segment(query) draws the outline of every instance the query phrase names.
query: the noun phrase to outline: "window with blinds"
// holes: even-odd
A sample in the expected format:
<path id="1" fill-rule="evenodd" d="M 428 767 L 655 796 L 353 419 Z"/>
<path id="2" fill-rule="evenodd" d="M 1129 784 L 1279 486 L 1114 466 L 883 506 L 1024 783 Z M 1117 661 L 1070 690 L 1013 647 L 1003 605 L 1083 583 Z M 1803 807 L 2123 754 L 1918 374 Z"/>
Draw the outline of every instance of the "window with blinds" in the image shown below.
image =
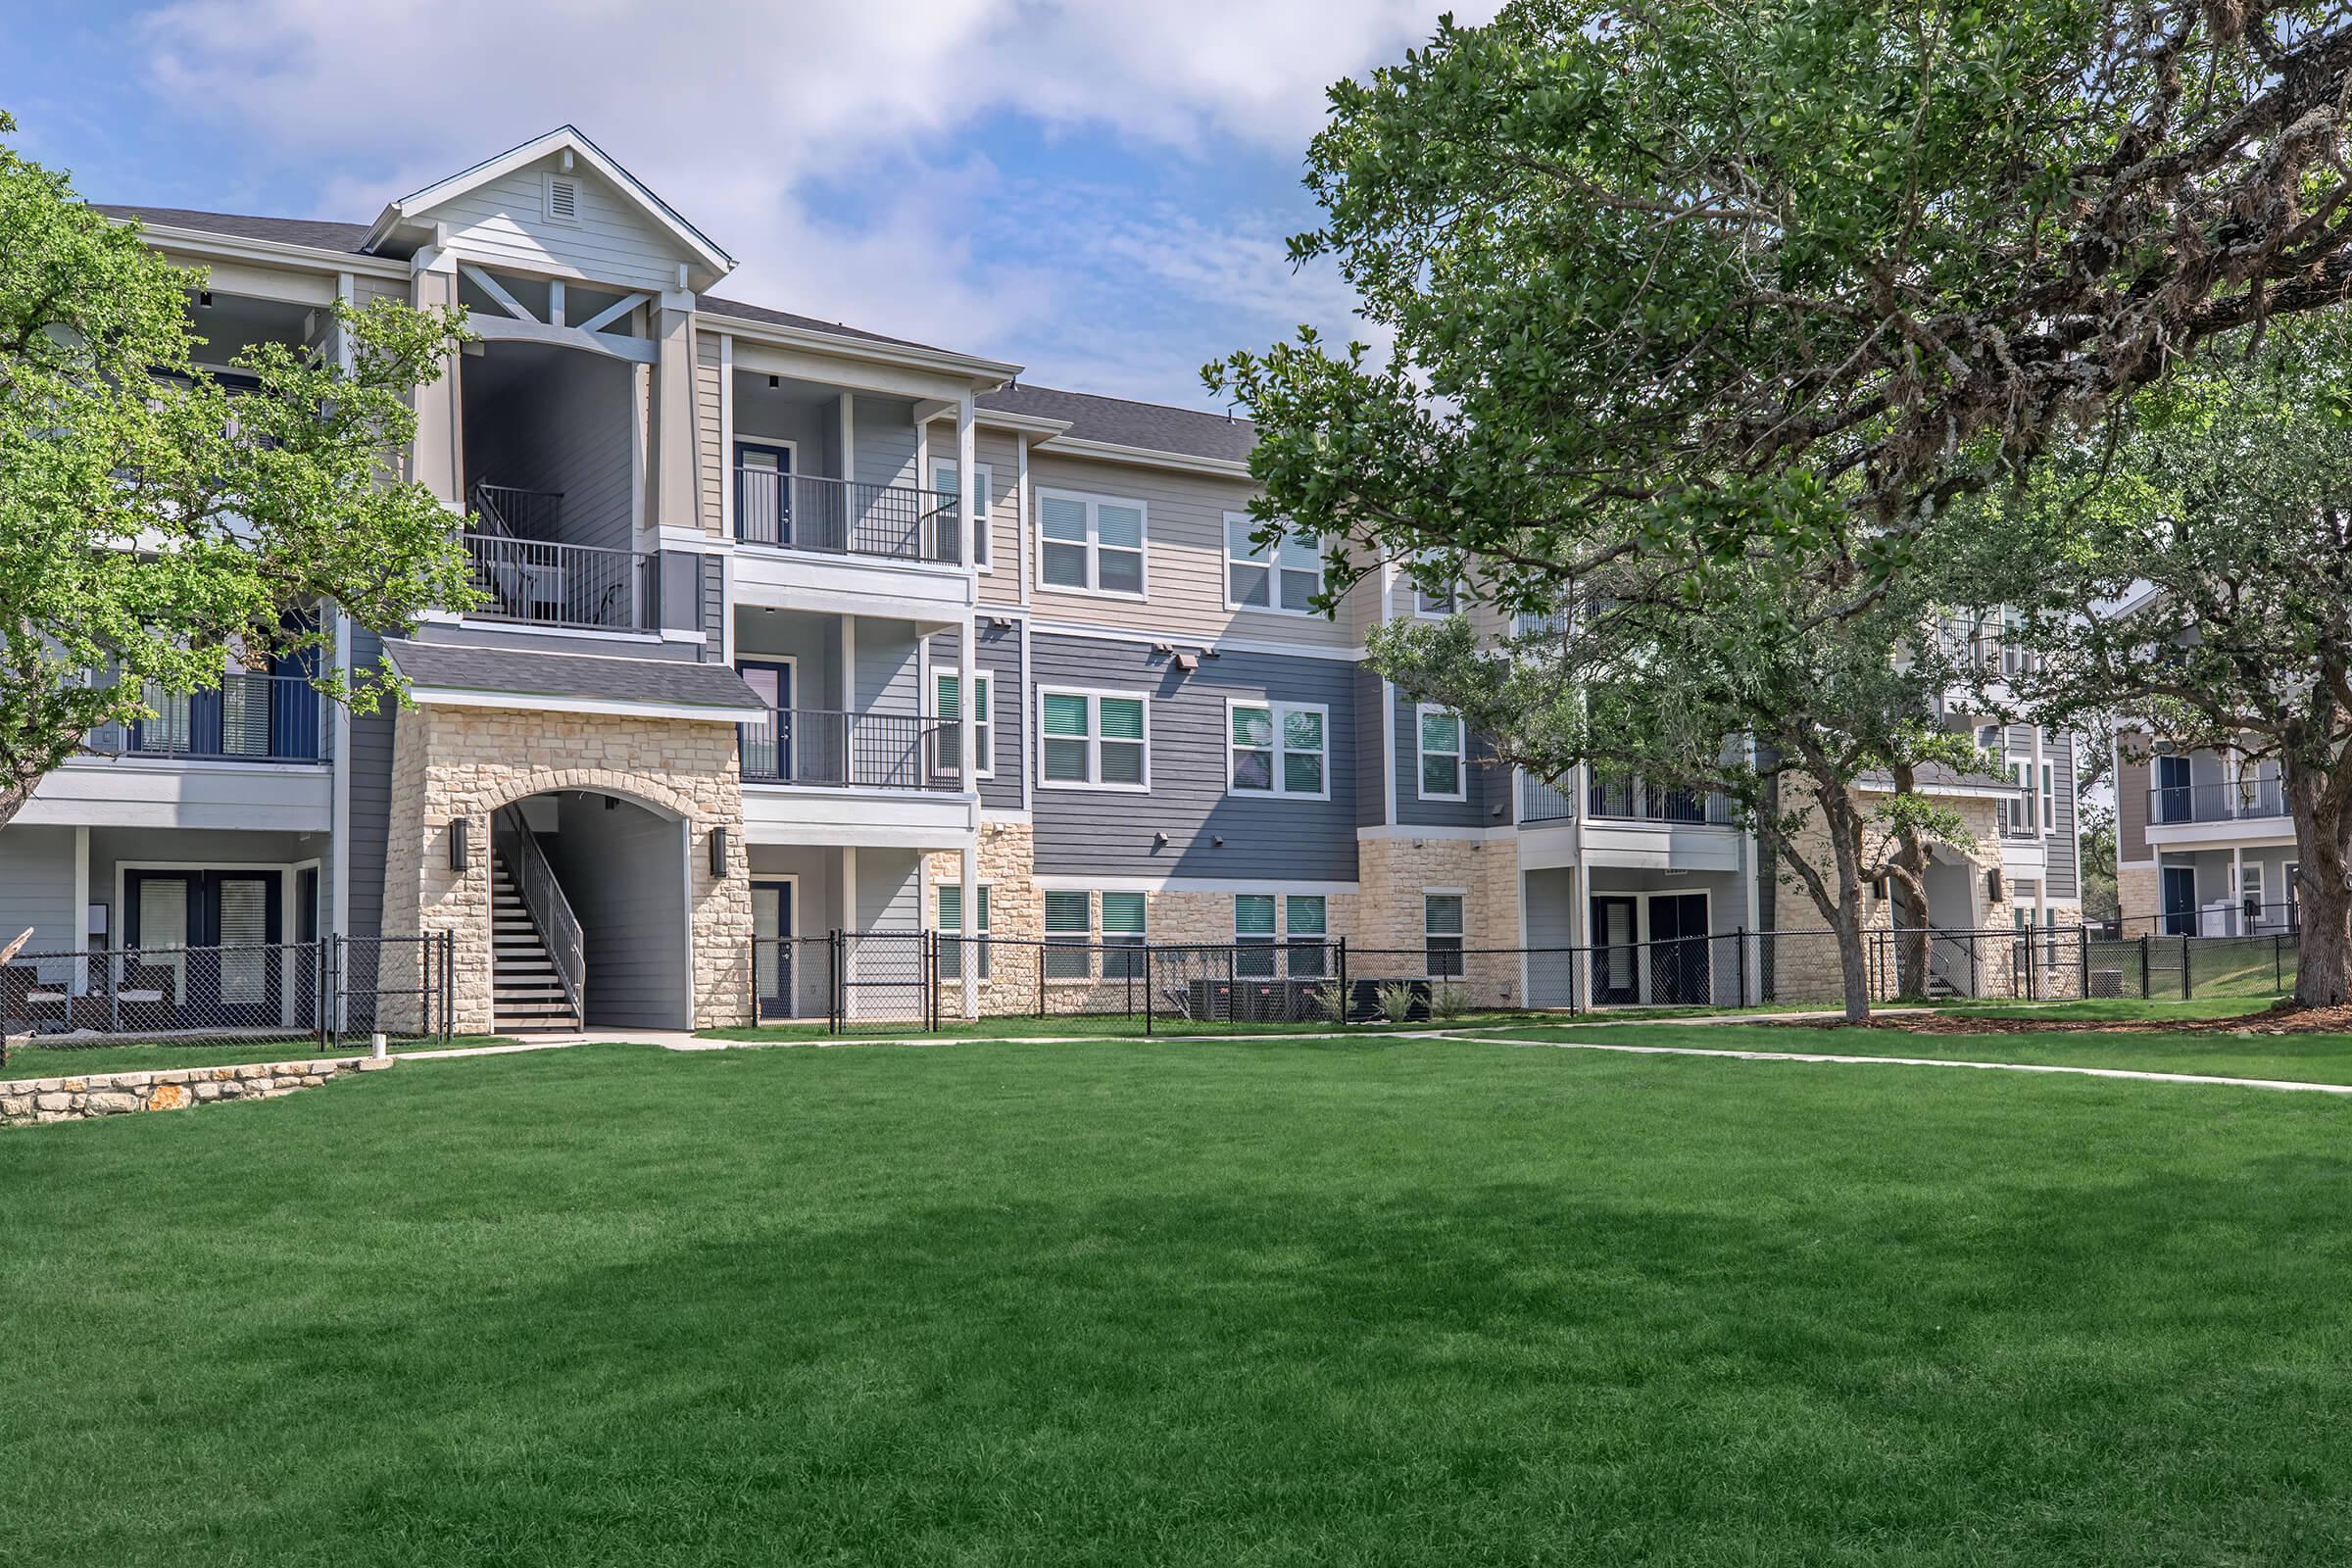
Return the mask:
<path id="1" fill-rule="evenodd" d="M 975 566 L 983 571 L 990 567 L 990 499 L 993 493 L 993 471 L 990 464 L 975 465 L 974 481 L 964 500 L 964 516 L 974 528 L 973 545 Z M 956 463 L 934 461 L 931 485 L 937 494 L 955 494 L 959 492 Z"/>
<path id="2" fill-rule="evenodd" d="M 1087 979 L 1092 974 L 1091 956 L 1086 950 L 1092 939 L 1092 895 L 1085 891 L 1048 890 L 1044 896 L 1044 929 L 1047 946 L 1043 960 L 1047 979 Z"/>
<path id="3" fill-rule="evenodd" d="M 1236 702 L 1229 704 L 1229 793 L 1278 795 L 1319 800 L 1328 798 L 1327 776 L 1328 711 L 1322 705 L 1262 704 Z"/>
<path id="4" fill-rule="evenodd" d="M 1043 787 L 1143 791 L 1149 788 L 1149 740 L 1146 700 L 1142 694 L 1084 692 L 1044 688 L 1040 695 L 1041 731 L 1040 767 Z"/>
<path id="5" fill-rule="evenodd" d="M 1038 497 L 1041 586 L 1121 597 L 1144 598 L 1146 591 L 1145 558 L 1148 509 L 1143 501 L 1042 489 Z"/>
<path id="6" fill-rule="evenodd" d="M 944 773 L 960 773 L 961 742 L 961 670 L 949 668 L 934 670 L 936 714 L 944 723 L 937 737 L 938 770 Z M 995 750 L 991 719 L 993 705 L 993 672 L 981 671 L 974 678 L 975 777 L 992 778 Z"/>
<path id="7" fill-rule="evenodd" d="M 937 889 L 937 928 L 944 937 L 955 937 L 959 940 L 942 942 L 940 958 L 943 974 L 960 981 L 964 972 L 961 907 L 962 889 L 959 883 L 942 883 Z M 991 944 L 985 940 L 990 932 L 990 886 L 981 883 L 976 890 L 977 921 L 974 935 L 981 939 L 974 944 L 977 950 L 977 977 L 984 981 L 991 977 Z"/>

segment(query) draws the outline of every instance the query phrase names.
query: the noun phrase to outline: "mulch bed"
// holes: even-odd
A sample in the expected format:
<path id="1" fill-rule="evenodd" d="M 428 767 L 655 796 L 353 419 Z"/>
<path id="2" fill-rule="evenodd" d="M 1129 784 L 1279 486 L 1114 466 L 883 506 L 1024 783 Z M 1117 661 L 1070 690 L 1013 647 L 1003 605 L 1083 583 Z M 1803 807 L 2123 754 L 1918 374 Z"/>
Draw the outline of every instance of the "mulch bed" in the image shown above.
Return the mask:
<path id="1" fill-rule="evenodd" d="M 2161 1034 L 2274 1035 L 2317 1033 L 2352 1033 L 2352 1005 L 2300 1008 L 2282 1005 L 2239 1015 L 2217 1017 L 2186 1017 L 2179 1019 L 2100 1020 L 2044 1019 L 1945 1014 L 1873 1017 L 1858 1024 L 1833 1023 L 1827 1027 L 1862 1027 L 1924 1034 L 1980 1035 L 2037 1034 Z"/>

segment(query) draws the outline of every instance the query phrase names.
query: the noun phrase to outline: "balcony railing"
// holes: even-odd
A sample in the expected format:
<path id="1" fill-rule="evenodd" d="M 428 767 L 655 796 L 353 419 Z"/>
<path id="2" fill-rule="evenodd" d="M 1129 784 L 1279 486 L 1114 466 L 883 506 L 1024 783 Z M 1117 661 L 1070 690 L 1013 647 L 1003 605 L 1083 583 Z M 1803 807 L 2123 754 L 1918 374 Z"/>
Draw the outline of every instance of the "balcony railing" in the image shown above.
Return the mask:
<path id="1" fill-rule="evenodd" d="M 1520 810 L 1522 823 L 1534 824 L 1573 819 L 1575 813 L 1573 794 L 1531 775 L 1522 777 Z"/>
<path id="2" fill-rule="evenodd" d="M 916 714 L 789 709 L 772 710 L 763 720 L 741 726 L 741 772 L 747 782 L 833 787 L 954 791 L 960 788 L 960 772 L 953 765 L 956 721 Z"/>
<path id="3" fill-rule="evenodd" d="M 2159 786 L 2149 790 L 2149 825 L 2222 822 L 2284 817 L 2288 812 L 2281 786 L 2275 778 L 2245 783 L 2219 783 L 2179 786 Z"/>
<path id="4" fill-rule="evenodd" d="M 84 750 L 97 754 L 155 756 L 186 760 L 279 763 L 319 761 L 328 755 L 323 697 L 301 675 L 231 673 L 224 676 L 218 689 L 175 695 L 151 687 L 144 698 L 156 717 L 100 726 L 84 739 Z"/>
<path id="5" fill-rule="evenodd" d="M 1663 787 L 1641 780 L 1592 782 L 1587 793 L 1588 813 L 1592 818 L 1697 825 L 1730 825 L 1731 819 L 1729 801 L 1719 793 Z"/>
<path id="6" fill-rule="evenodd" d="M 937 564 L 956 564 L 961 560 L 961 500 L 953 492 L 782 473 L 772 469 L 738 466 L 733 476 L 736 487 L 736 536 L 741 542 L 796 550 Z"/>
<path id="7" fill-rule="evenodd" d="M 472 562 L 474 581 L 486 600 L 467 613 L 477 617 L 580 629 L 642 630 L 652 627 L 651 600 L 659 564 L 655 554 L 537 541 L 485 532 L 468 532 L 461 536 Z"/>

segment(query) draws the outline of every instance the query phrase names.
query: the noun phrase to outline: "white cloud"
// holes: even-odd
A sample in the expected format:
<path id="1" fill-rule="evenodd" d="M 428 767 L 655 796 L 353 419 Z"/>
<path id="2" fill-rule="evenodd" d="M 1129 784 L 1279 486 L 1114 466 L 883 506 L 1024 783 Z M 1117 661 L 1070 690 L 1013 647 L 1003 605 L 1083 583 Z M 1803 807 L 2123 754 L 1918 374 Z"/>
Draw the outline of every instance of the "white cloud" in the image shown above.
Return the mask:
<path id="1" fill-rule="evenodd" d="M 258 139 L 291 170 L 333 169 L 315 189 L 315 214 L 348 219 L 558 123 L 573 122 L 744 262 L 727 292 L 879 330 L 1023 359 L 1032 338 L 1067 345 L 1070 360 L 1116 367 L 1129 352 L 1184 368 L 1180 378 L 1134 364 L 1121 389 L 1200 402 L 1192 368 L 1235 342 L 1310 318 L 1337 326 L 1348 300 L 1329 275 L 1293 277 L 1276 230 L 1189 214 L 1136 213 L 1108 192 L 1109 223 L 1072 221 L 1069 194 L 1011 184 L 957 140 L 990 116 L 1019 115 L 1061 134 L 1108 135 L 1156 157 L 1196 160 L 1226 144 L 1295 157 L 1322 119 L 1327 82 L 1396 56 L 1429 32 L 1443 0 L 1367 0 L 1350 10 L 1312 0 L 1203 0 L 1182 7 L 1087 0 L 893 0 L 887 5 L 738 5 L 719 0 L 575 0 L 536 8 L 436 0 L 359 6 L 346 0 L 176 0 L 147 14 L 134 32 L 156 92 Z M 1136 299 L 1106 300 L 1101 285 L 1115 275 L 1143 276 L 1179 305 L 1139 328 Z M 1115 305 L 1091 345 L 1066 318 L 1073 294 Z M 1200 304 L 1221 304 L 1233 320 L 1221 331 L 1197 319 Z M 970 236 L 1013 225 L 1018 242 L 982 249 Z M 1192 318 L 1192 348 L 1150 348 Z M 860 192 L 854 223 L 841 220 L 841 189 Z"/>

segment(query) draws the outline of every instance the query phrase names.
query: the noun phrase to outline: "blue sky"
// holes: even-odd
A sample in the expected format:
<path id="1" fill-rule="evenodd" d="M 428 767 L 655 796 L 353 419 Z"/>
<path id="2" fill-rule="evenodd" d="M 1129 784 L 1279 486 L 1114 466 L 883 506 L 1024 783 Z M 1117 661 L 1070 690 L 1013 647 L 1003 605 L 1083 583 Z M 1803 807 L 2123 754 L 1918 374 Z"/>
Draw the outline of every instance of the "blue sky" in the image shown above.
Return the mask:
<path id="1" fill-rule="evenodd" d="M 522 8 L 473 0 L 212 0 L 13 6 L 0 87 L 26 153 L 72 171 L 88 199 L 366 221 L 383 202 L 565 121 L 578 125 L 742 261 L 726 294 L 1024 364 L 1036 382 L 1211 408 L 1197 368 L 1231 347 L 1262 345 L 1308 321 L 1343 336 L 1358 328 L 1330 270 L 1292 271 L 1282 242 L 1316 217 L 1298 175 L 1331 80 L 1399 57 L 1434 28 L 1438 0 L 1217 0 L 1147 5 L 1050 0 L 890 0 L 884 4 L 742 5 L 710 0 L 593 0 Z"/>

